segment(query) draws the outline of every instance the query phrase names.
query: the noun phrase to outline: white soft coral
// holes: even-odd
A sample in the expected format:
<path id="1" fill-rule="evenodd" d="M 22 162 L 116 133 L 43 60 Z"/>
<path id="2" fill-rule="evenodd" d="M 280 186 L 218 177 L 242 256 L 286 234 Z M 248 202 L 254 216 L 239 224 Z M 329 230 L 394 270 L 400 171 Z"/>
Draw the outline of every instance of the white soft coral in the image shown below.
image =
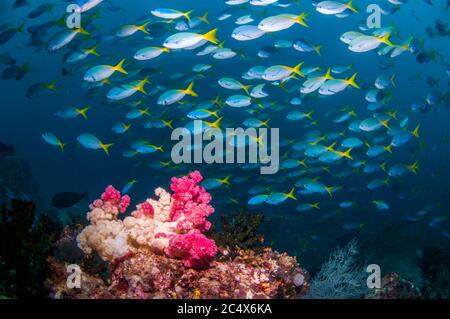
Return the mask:
<path id="1" fill-rule="evenodd" d="M 149 248 L 156 252 L 163 252 L 168 245 L 169 237 L 160 235 L 174 232 L 177 224 L 173 222 L 168 222 L 171 208 L 171 195 L 165 190 L 161 188 L 157 188 L 154 193 L 159 199 L 147 199 L 146 202 L 152 206 L 152 216 L 145 211 L 144 205 L 138 205 L 136 210 L 123 220 L 118 219 L 118 209 L 111 209 L 111 204 L 105 202 L 101 205 L 92 206 L 92 210 L 87 213 L 87 218 L 91 224 L 84 228 L 77 238 L 78 245 L 85 253 L 89 254 L 94 251 L 98 253 L 101 258 L 106 261 L 112 261 L 117 258 L 121 257 L 127 253 L 135 251 L 141 248 Z"/>

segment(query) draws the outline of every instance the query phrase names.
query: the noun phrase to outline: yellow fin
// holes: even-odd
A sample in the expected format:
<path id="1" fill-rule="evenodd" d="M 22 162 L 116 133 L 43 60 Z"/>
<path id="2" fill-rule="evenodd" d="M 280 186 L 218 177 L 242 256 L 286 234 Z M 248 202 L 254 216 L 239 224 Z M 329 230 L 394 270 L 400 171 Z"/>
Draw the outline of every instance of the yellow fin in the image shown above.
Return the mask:
<path id="1" fill-rule="evenodd" d="M 128 74 L 123 68 L 124 63 L 126 59 L 125 58 L 121 60 L 117 65 L 113 67 L 115 71 L 117 71 L 124 74 Z"/>
<path id="2" fill-rule="evenodd" d="M 109 148 L 114 144 L 110 143 L 112 144 L 105 144 L 101 143 L 100 146 L 108 156 L 110 155 L 109 152 Z"/>
<path id="3" fill-rule="evenodd" d="M 214 44 L 218 44 L 219 42 L 220 41 L 216 38 L 216 34 L 218 30 L 218 28 L 216 28 L 202 35 L 202 38 Z"/>
<path id="4" fill-rule="evenodd" d="M 198 95 L 197 93 L 193 91 L 194 82 L 191 82 L 188 86 L 184 91 L 184 93 L 190 95 L 194 97 L 197 97 Z"/>

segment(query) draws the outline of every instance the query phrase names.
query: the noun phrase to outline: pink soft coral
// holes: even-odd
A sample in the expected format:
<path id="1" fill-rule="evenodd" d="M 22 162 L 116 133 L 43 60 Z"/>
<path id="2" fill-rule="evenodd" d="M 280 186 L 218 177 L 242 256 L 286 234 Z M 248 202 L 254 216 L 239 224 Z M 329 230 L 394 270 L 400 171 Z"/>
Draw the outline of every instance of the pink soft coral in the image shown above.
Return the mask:
<path id="1" fill-rule="evenodd" d="M 172 177 L 171 189 L 174 193 L 172 196 L 172 204 L 170 217 L 171 221 L 176 221 L 176 231 L 181 234 L 171 237 L 169 242 L 168 255 L 170 256 L 182 258 L 183 263 L 186 267 L 201 268 L 206 267 L 216 254 L 217 248 L 214 241 L 207 238 L 201 233 L 210 229 L 211 223 L 205 219 L 214 212 L 214 208 L 208 203 L 211 201 L 211 196 L 204 188 L 199 185 L 203 178 L 199 171 L 195 171 L 186 176 L 180 178 Z"/>
<path id="2" fill-rule="evenodd" d="M 173 202 L 170 216 L 171 220 L 181 220 L 177 228 L 179 232 L 187 232 L 194 230 L 201 232 L 208 230 L 211 224 L 205 219 L 214 212 L 214 208 L 209 203 L 211 199 L 211 195 L 202 187 L 199 184 L 203 178 L 199 171 L 195 171 L 186 176 L 180 178 L 172 177 L 171 190 L 175 192 L 172 196 Z"/>
<path id="3" fill-rule="evenodd" d="M 199 185 L 203 178 L 199 171 L 195 171 L 186 176 L 179 178 L 172 178 L 171 188 L 174 193 L 172 195 L 160 188 L 154 191 L 159 200 L 149 199 L 136 206 L 136 210 L 122 221 L 118 217 L 119 212 L 124 213 L 130 203 L 129 195 L 121 196 L 120 192 L 111 185 L 106 188 L 100 199 L 95 200 L 90 206 L 92 211 L 89 215 L 91 223 L 96 224 L 98 219 L 104 222 L 87 228 L 79 237 L 79 245 L 87 251 L 98 249 L 89 246 L 99 247 L 103 250 L 108 251 L 108 245 L 115 243 L 123 244 L 117 254 L 103 254 L 106 258 L 121 254 L 125 251 L 135 251 L 144 246 L 156 253 L 164 253 L 173 258 L 181 258 L 185 267 L 200 268 L 206 268 L 217 253 L 216 243 L 201 233 L 211 228 L 211 223 L 205 219 L 214 212 L 214 208 L 209 204 L 211 196 L 204 188 Z M 100 230 L 107 237 L 110 243 L 102 241 L 103 237 L 98 235 Z M 110 238 L 112 233 L 114 238 Z"/>
<path id="4" fill-rule="evenodd" d="M 169 257 L 174 257 L 181 258 L 184 266 L 186 267 L 199 269 L 208 267 L 210 263 L 213 259 L 217 252 L 217 248 L 214 240 L 209 239 L 202 234 L 196 233 L 190 233 L 181 235 L 175 236 L 170 239 L 168 253 Z"/>
<path id="5" fill-rule="evenodd" d="M 102 194 L 100 198 L 95 200 L 90 206 L 90 209 L 100 208 L 107 212 L 118 213 L 124 213 L 130 204 L 130 197 L 127 195 L 121 196 L 121 193 L 111 185 L 109 185 Z"/>

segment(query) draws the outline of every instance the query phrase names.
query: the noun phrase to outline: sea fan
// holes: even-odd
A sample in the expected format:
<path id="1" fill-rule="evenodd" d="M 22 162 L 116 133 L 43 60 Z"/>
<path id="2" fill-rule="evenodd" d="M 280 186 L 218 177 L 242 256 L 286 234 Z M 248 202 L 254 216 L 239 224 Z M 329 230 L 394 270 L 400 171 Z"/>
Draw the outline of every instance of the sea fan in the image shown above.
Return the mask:
<path id="1" fill-rule="evenodd" d="M 353 239 L 343 248 L 340 247 L 330 254 L 329 260 L 324 263 L 319 272 L 312 281 L 310 291 L 305 298 L 312 299 L 351 299 L 363 297 L 368 290 L 366 283 L 367 275 L 363 268 L 356 263 L 356 256 L 358 252 L 357 240 Z"/>

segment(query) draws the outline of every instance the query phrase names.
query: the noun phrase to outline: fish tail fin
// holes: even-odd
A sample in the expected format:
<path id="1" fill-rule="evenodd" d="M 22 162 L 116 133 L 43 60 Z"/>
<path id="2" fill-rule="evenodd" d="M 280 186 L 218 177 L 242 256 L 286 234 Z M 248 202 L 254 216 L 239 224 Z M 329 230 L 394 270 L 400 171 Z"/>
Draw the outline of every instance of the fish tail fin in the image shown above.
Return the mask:
<path id="1" fill-rule="evenodd" d="M 132 123 L 128 124 L 124 124 L 123 126 L 125 130 L 126 131 L 127 131 L 132 127 Z"/>
<path id="2" fill-rule="evenodd" d="M 162 120 L 163 124 L 171 129 L 173 129 L 172 122 L 173 124 L 173 120 L 165 121 L 167 120 Z"/>
<path id="3" fill-rule="evenodd" d="M 198 17 L 199 20 L 207 24 L 210 24 L 210 21 L 208 19 L 208 14 L 209 14 L 207 10 L 203 15 Z"/>
<path id="4" fill-rule="evenodd" d="M 262 126 L 264 126 L 268 128 L 269 127 L 268 123 L 269 124 L 270 119 L 266 119 L 268 120 L 261 122 Z"/>
<path id="5" fill-rule="evenodd" d="M 218 106 L 219 108 L 223 106 L 223 102 L 220 98 L 220 96 L 216 96 L 216 98 L 215 99 L 210 101 L 212 103 Z"/>
<path id="6" fill-rule="evenodd" d="M 387 170 L 386 169 L 386 164 L 388 163 L 384 162 L 381 164 L 380 165 L 380 169 L 383 171 Z"/>
<path id="7" fill-rule="evenodd" d="M 56 79 L 55 81 L 53 81 L 46 86 L 47 88 L 48 89 L 55 92 L 58 92 L 58 88 L 56 84 L 57 83 Z"/>
<path id="8" fill-rule="evenodd" d="M 185 91 L 184 89 L 184 93 L 190 95 L 194 97 L 197 97 L 198 95 L 197 93 L 193 91 L 194 82 L 191 82 L 186 89 Z"/>
<path id="9" fill-rule="evenodd" d="M 98 52 L 97 53 L 98 44 L 94 45 L 93 47 L 86 50 L 87 53 L 92 54 L 96 56 L 100 56 Z"/>
<path id="10" fill-rule="evenodd" d="M 123 66 L 125 62 L 126 59 L 124 57 L 115 67 L 114 65 L 114 70 L 118 71 L 119 72 L 124 74 L 128 74 L 128 72 L 124 70 Z"/>
<path id="11" fill-rule="evenodd" d="M 220 180 L 218 181 L 224 184 L 229 186 L 231 185 L 230 183 L 230 179 L 232 176 L 233 175 L 228 175 L 226 176 L 222 179 L 218 179 Z"/>
<path id="12" fill-rule="evenodd" d="M 285 193 L 285 196 L 294 200 L 299 200 L 295 197 L 294 192 L 295 194 L 295 187 L 294 187 L 287 193 Z"/>
<path id="13" fill-rule="evenodd" d="M 313 120 L 312 115 L 314 112 L 313 110 L 307 113 L 304 113 L 304 116 L 311 120 Z"/>
<path id="14" fill-rule="evenodd" d="M 383 148 L 389 153 L 392 154 L 392 149 L 393 145 L 391 144 L 390 144 L 387 146 Z"/>
<path id="15" fill-rule="evenodd" d="M 320 202 L 317 202 L 310 204 L 311 207 L 316 209 L 320 209 Z"/>
<path id="16" fill-rule="evenodd" d="M 242 89 L 246 92 L 247 95 L 249 95 L 249 90 L 252 86 L 251 84 L 249 85 L 242 85 Z"/>
<path id="17" fill-rule="evenodd" d="M 336 144 L 336 142 L 333 142 L 330 146 L 326 147 L 328 151 L 334 151 L 334 147 Z"/>
<path id="18" fill-rule="evenodd" d="M 206 122 L 208 121 L 204 122 L 209 126 L 213 128 L 221 129 L 220 128 L 220 124 L 222 120 L 222 117 L 219 117 L 218 119 L 213 122 Z"/>
<path id="19" fill-rule="evenodd" d="M 194 10 L 190 10 L 181 14 L 190 22 L 191 18 L 190 16 Z"/>
<path id="20" fill-rule="evenodd" d="M 381 42 L 387 45 L 392 47 L 393 46 L 395 45 L 390 41 L 389 37 L 391 36 L 391 32 L 386 33 L 381 39 L 380 37 L 380 40 Z"/>
<path id="21" fill-rule="evenodd" d="M 334 189 L 335 188 L 331 186 L 329 187 L 325 187 L 326 192 L 328 193 L 330 197 L 333 197 L 332 192 Z"/>
<path id="22" fill-rule="evenodd" d="M 146 34 L 150 34 L 150 32 L 146 29 L 147 25 L 148 25 L 152 22 L 150 21 L 148 21 L 139 26 L 137 26 L 137 29 Z"/>
<path id="23" fill-rule="evenodd" d="M 309 25 L 305 22 L 306 20 L 306 18 L 308 14 L 309 13 L 303 12 L 301 13 L 295 18 L 295 22 L 305 27 L 309 27 Z"/>
<path id="24" fill-rule="evenodd" d="M 81 27 L 75 30 L 77 31 L 75 32 L 88 36 L 90 35 L 90 32 L 89 32 L 83 28 Z"/>
<path id="25" fill-rule="evenodd" d="M 347 83 L 355 88 L 360 89 L 360 87 L 356 82 L 356 77 L 358 73 L 359 72 L 355 72 L 351 77 L 350 79 L 346 80 Z"/>
<path id="26" fill-rule="evenodd" d="M 420 138 L 419 132 L 420 126 L 420 124 L 418 124 L 415 129 L 410 133 L 417 138 Z"/>
<path id="27" fill-rule="evenodd" d="M 301 68 L 304 63 L 303 61 L 301 62 L 292 68 L 288 68 L 290 71 L 302 77 L 306 77 L 305 76 L 300 69 L 301 69 Z"/>
<path id="28" fill-rule="evenodd" d="M 334 79 L 332 75 L 331 74 L 331 68 L 328 68 L 326 73 L 324 77 L 324 78 L 328 80 L 332 80 Z"/>
<path id="29" fill-rule="evenodd" d="M 316 53 L 320 56 L 321 54 L 322 45 L 316 45 L 318 46 L 314 46 L 313 48 Z"/>
<path id="30" fill-rule="evenodd" d="M 390 186 L 389 181 L 390 181 L 390 177 L 387 177 L 384 181 L 383 179 L 383 184 L 387 185 L 385 186 Z"/>
<path id="31" fill-rule="evenodd" d="M 138 86 L 137 84 L 134 88 L 138 91 L 146 95 L 147 93 L 144 88 L 146 83 L 147 84 L 150 83 L 148 76 L 146 76 L 143 80 L 139 81 Z"/>
<path id="32" fill-rule="evenodd" d="M 394 74 L 392 74 L 391 78 L 391 82 L 393 87 L 397 87 L 397 85 L 395 83 L 395 78 L 397 75 L 398 74 L 394 72 Z"/>
<path id="33" fill-rule="evenodd" d="M 101 149 L 103 149 L 105 153 L 109 156 L 110 155 L 109 152 L 109 148 L 114 144 L 110 143 L 112 144 L 105 144 L 101 143 L 100 145 Z"/>
<path id="34" fill-rule="evenodd" d="M 140 110 L 140 112 L 141 114 L 149 116 L 150 114 L 148 106 L 147 108 Z"/>
<path id="35" fill-rule="evenodd" d="M 76 107 L 76 112 L 80 115 L 85 119 L 88 119 L 87 115 L 87 111 L 91 108 L 90 107 L 86 107 L 81 109 L 77 108 Z"/>
<path id="36" fill-rule="evenodd" d="M 392 112 L 388 112 L 389 116 L 394 119 L 396 120 L 398 119 L 397 116 L 397 110 L 396 110 Z"/>
<path id="37" fill-rule="evenodd" d="M 164 152 L 163 146 L 165 145 L 159 145 L 161 146 L 156 146 L 155 149 L 161 152 Z"/>
<path id="38" fill-rule="evenodd" d="M 65 149 L 65 146 L 69 143 L 65 143 L 61 141 L 58 141 L 58 145 L 63 153 Z"/>
<path id="39" fill-rule="evenodd" d="M 355 13 L 359 13 L 358 12 L 357 8 L 353 5 L 353 1 L 351 0 L 346 4 L 346 6 L 347 8 Z"/>
<path id="40" fill-rule="evenodd" d="M 389 118 L 383 121 L 381 121 L 382 126 L 383 126 L 388 129 L 389 129 L 389 125 L 388 124 L 392 118 Z"/>
<path id="41" fill-rule="evenodd" d="M 352 148 L 347 149 L 345 152 L 344 151 L 342 155 L 347 158 L 351 160 L 353 160 L 353 158 L 350 154 L 350 153 L 352 150 Z"/>
<path id="42" fill-rule="evenodd" d="M 202 38 L 214 44 L 218 44 L 219 42 L 219 41 L 216 36 L 216 34 L 218 30 L 218 28 L 216 28 L 202 35 Z"/>
<path id="43" fill-rule="evenodd" d="M 210 115 L 214 116 L 216 119 L 219 118 L 218 114 L 217 114 L 219 110 L 218 108 L 217 110 L 213 111 L 208 111 Z"/>
<path id="44" fill-rule="evenodd" d="M 406 167 L 407 169 L 415 174 L 417 174 L 417 172 L 419 168 L 419 161 L 418 161 L 414 162 L 414 163 L 410 165 L 406 165 Z"/>

